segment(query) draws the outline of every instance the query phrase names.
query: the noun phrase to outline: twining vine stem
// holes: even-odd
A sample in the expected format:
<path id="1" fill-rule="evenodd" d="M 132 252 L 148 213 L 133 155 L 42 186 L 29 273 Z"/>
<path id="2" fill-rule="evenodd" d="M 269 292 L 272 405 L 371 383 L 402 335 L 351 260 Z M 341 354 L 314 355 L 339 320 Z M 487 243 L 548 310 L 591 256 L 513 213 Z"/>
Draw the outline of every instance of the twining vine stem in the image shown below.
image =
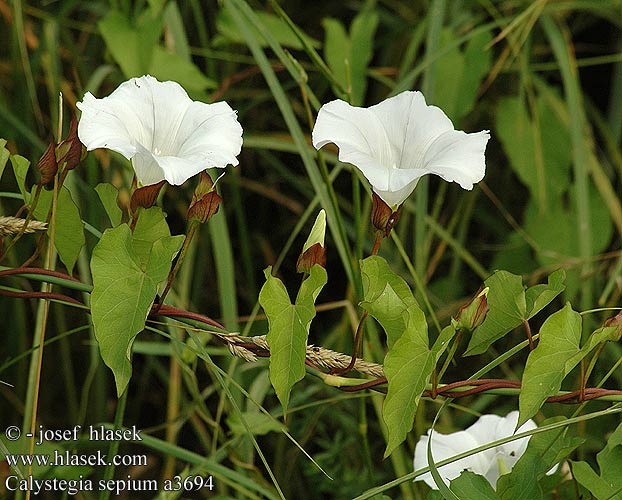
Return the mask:
<path id="1" fill-rule="evenodd" d="M 306 363 L 312 373 L 322 379 L 326 384 L 347 392 L 370 390 L 385 392 L 387 381 L 382 365 L 328 349 L 320 346 L 308 345 L 306 351 Z M 148 320 L 155 321 L 157 317 L 165 317 L 178 320 L 190 328 L 195 328 L 213 336 L 227 346 L 231 354 L 250 362 L 270 356 L 270 349 L 264 335 L 248 337 L 228 332 L 222 324 L 204 315 L 167 305 L 154 304 Z M 423 396 L 432 398 L 441 397 L 460 398 L 482 393 L 516 396 L 520 393 L 521 383 L 516 380 L 484 378 L 480 379 L 458 381 L 447 384 L 432 384 L 423 392 Z M 53 283 L 82 291 L 90 291 L 91 287 L 65 274 L 55 271 L 36 268 L 2 268 L 0 270 L 0 277 L 17 276 Z M 596 399 L 611 401 L 622 401 L 622 390 L 605 389 L 596 387 L 588 388 L 583 386 L 576 391 L 561 391 L 545 400 L 550 403 L 576 404 Z M 18 291 L 1 287 L 0 295 L 11 297 L 45 299 L 83 308 L 88 312 L 88 307 L 76 299 L 65 294 L 52 292 Z M 341 376 L 346 370 L 357 372 L 367 378 L 353 378 Z"/>

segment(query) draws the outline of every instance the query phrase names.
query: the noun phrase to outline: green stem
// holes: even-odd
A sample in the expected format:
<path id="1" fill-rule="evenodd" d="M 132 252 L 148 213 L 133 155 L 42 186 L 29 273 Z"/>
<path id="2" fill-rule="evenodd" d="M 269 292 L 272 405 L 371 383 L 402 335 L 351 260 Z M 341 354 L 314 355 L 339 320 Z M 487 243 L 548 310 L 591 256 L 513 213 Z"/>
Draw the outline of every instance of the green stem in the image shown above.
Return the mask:
<path id="1" fill-rule="evenodd" d="M 114 429 L 123 429 L 123 421 L 127 400 L 128 388 L 126 388 L 124 392 L 118 400 L 115 416 L 114 425 Z M 111 461 L 105 468 L 103 480 L 106 482 L 114 478 L 115 466 Z M 109 457 L 115 456 L 118 452 L 121 441 L 115 440 L 111 442 L 108 452 Z M 105 489 L 100 493 L 99 500 L 109 500 L 111 491 Z"/>
<path id="2" fill-rule="evenodd" d="M 31 359 L 25 413 L 24 411 L 23 428 L 27 429 L 28 423 L 31 436 L 29 447 L 29 455 L 34 454 L 36 424 L 40 389 L 45 337 L 49 312 L 49 300 L 41 300 L 39 304 L 35 334 L 33 340 L 33 344 L 38 344 L 39 348 L 33 351 Z M 51 211 L 50 228 L 48 246 L 45 261 L 45 269 L 53 269 L 56 255 L 54 246 L 55 232 L 55 219 L 58 191 L 58 177 L 55 175 Z M 53 286 L 49 283 L 43 283 L 42 292 L 51 292 Z M 32 476 L 32 465 L 28 465 L 28 476 Z M 26 493 L 26 500 L 30 498 L 30 489 Z"/>
<path id="3" fill-rule="evenodd" d="M 448 368 L 450 363 L 454 356 L 462 336 L 462 330 L 459 330 L 453 340 L 452 345 L 441 369 L 438 373 L 437 377 L 437 381 L 441 381 L 442 377 Z"/>
<path id="4" fill-rule="evenodd" d="M 191 220 L 188 232 L 185 237 L 181 250 L 174 266 L 169 273 L 166 286 L 160 298 L 158 306 L 155 311 L 156 314 L 163 303 L 164 304 L 165 299 L 180 268 L 184 260 L 190 244 L 195 233 L 199 225 L 199 221 Z"/>

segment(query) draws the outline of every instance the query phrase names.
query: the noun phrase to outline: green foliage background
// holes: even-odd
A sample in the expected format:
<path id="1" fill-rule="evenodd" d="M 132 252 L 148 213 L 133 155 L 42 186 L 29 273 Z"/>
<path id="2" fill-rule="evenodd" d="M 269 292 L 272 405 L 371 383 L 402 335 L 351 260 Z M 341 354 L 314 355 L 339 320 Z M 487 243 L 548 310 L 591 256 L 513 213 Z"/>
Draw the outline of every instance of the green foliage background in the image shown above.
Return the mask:
<path id="1" fill-rule="evenodd" d="M 180 82 L 196 101 L 226 100 L 237 112 L 245 134 L 240 163 L 219 182 L 222 210 L 197 234 L 170 298 L 178 306 L 219 319 L 230 331 L 261 335 L 268 327 L 257 302 L 266 267 L 271 265 L 290 291 L 299 285 L 295 261 L 320 205 L 328 211 L 328 283 L 316 301 L 321 306 L 309 333 L 309 342 L 349 353 L 363 295 L 358 260 L 368 255 L 374 242 L 369 222 L 371 203 L 367 183 L 348 165 L 338 164 L 334 148 L 318 155 L 310 144 L 311 123 L 321 104 L 340 97 L 358 105 L 370 105 L 406 89 L 422 90 L 428 102 L 443 108 L 459 130 L 491 130 L 485 181 L 469 193 L 435 178 L 424 179 L 406 203 L 392 240 L 384 242 L 380 253 L 424 301 L 416 282 L 421 282 L 435 314 L 427 323 L 444 325 L 496 268 L 522 275 L 524 284 L 533 286 L 559 267 L 566 270 L 566 289 L 547 310 L 549 315 L 571 300 L 576 311 L 621 306 L 622 158 L 622 3 L 618 0 L 587 1 L 455 0 L 318 2 L 172 1 L 0 1 L 0 132 L 9 150 L 35 163 L 58 131 L 61 92 L 64 130 L 86 90 L 102 98 L 127 78 L 144 74 Z M 214 475 L 220 498 L 351 498 L 412 471 L 412 456 L 417 437 L 429 427 L 440 405 L 423 399 L 408 439 L 386 460 L 381 395 L 372 392 L 344 393 L 307 376 L 291 392 L 287 413 L 287 436 L 278 420 L 284 412 L 268 378 L 267 361 L 246 365 L 217 343 L 208 342 L 199 357 L 184 344 L 206 340 L 168 324 L 150 324 L 134 343 L 133 369 L 123 423 L 143 429 L 152 438 L 123 452 L 149 454 L 149 467 L 133 476 L 164 478 L 176 473 Z M 63 305 L 51 304 L 38 410 L 39 422 L 52 429 L 114 421 L 117 399 L 114 381 L 98 352 L 86 313 Z M 85 245 L 80 254 L 56 264 L 89 284 L 91 251 L 116 214 L 110 196 L 94 190 L 100 182 L 119 187 L 120 203 L 127 205 L 132 170 L 121 156 L 102 150 L 91 153 L 65 183 L 84 220 Z M 4 297 L 0 298 L 0 379 L 12 385 L 0 385 L 0 429 L 22 423 L 30 381 L 29 358 L 38 317 L 38 302 Z M 478 412 L 506 413 L 518 407 L 517 398 L 489 395 L 462 399 L 442 413 L 438 429 L 444 433 L 467 427 Z M 614 415 L 572 428 L 586 443 L 572 455 L 583 475 L 603 457 L 620 450 L 605 440 L 620 420 Z M 185 232 L 185 213 L 194 188 L 192 179 L 181 188 L 168 188 L 160 200 L 173 236 Z M 27 194 L 17 178 L 25 172 L 10 161 L 0 172 L 0 216 L 16 213 Z M 451 381 L 469 377 L 464 365 L 483 366 L 525 338 L 520 327 L 476 357 L 461 359 L 447 373 Z M 368 320 L 365 357 L 381 363 L 384 353 L 379 325 Z M 622 356 L 620 345 L 608 343 L 590 380 L 599 381 Z M 23 238 L 1 264 L 16 267 L 32 254 L 34 238 Z M 386 492 L 393 498 L 427 498 L 427 487 L 407 482 Z M 495 377 L 519 379 L 526 358 L 518 356 L 496 368 Z M 569 480 L 542 493 L 548 498 L 579 498 Z M 612 311 L 583 315 L 584 326 L 592 332 Z M 537 416 L 572 415 L 573 407 L 549 404 Z M 29 290 L 39 283 L 3 278 L 2 285 Z M 609 375 L 610 388 L 622 387 L 620 369 Z M 592 401 L 587 410 L 603 409 L 605 404 Z M 28 189 L 36 179 L 30 171 L 25 179 Z M 136 492 L 125 498 L 153 498 Z M 301 446 L 326 473 L 301 452 Z"/>

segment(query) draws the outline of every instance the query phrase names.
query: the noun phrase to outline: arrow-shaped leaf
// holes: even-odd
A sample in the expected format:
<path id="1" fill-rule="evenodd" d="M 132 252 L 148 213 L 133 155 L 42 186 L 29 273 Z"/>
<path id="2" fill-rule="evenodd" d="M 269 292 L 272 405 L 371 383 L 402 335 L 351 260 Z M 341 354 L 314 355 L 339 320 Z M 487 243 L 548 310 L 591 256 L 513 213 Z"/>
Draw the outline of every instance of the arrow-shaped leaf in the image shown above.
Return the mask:
<path id="1" fill-rule="evenodd" d="M 153 243 L 146 261 L 142 262 L 134 248 L 132 234 L 127 224 L 122 224 L 115 228 L 106 230 L 93 252 L 91 267 L 93 278 L 93 290 L 91 296 L 91 310 L 96 339 L 99 345 L 101 356 L 106 364 L 114 373 L 118 396 L 124 392 L 131 376 L 131 348 L 136 335 L 144 328 L 146 319 L 156 294 L 158 285 L 166 279 L 172 260 L 183 242 L 183 236 L 163 236 Z"/>
<path id="2" fill-rule="evenodd" d="M 433 370 L 438 359 L 447 347 L 451 339 L 455 334 L 455 329 L 451 325 L 443 329 L 433 347 L 429 349 L 428 338 L 428 331 L 424 313 L 415 305 L 411 305 L 406 312 L 406 328 L 402 335 L 388 352 L 384 361 L 384 369 L 388 382 L 387 394 L 383 407 L 383 418 L 387 426 L 388 435 L 387 446 L 385 452 L 385 458 L 404 440 L 408 432 L 412 430 L 414 419 L 419 400 L 429 381 Z"/>
<path id="3" fill-rule="evenodd" d="M 304 377 L 307 340 L 311 322 L 315 315 L 315 300 L 327 281 L 326 271 L 320 265 L 314 265 L 311 269 L 309 276 L 303 281 L 296 299 L 295 304 L 292 304 L 284 284 L 277 278 L 271 275 L 271 266 L 265 270 L 266 281 L 259 295 L 259 301 L 265 312 L 269 323 L 269 329 L 266 339 L 270 347 L 270 380 L 283 407 L 286 411 L 292 386 Z"/>
<path id="4" fill-rule="evenodd" d="M 480 354 L 486 351 L 490 345 L 527 320 L 533 317 L 547 305 L 565 289 L 564 283 L 565 273 L 562 269 L 549 275 L 548 284 L 534 285 L 525 291 L 521 277 L 505 271 L 497 271 L 485 281 L 485 285 L 489 287 L 487 298 L 489 310 L 482 325 L 475 330 L 467 348 L 465 356 Z"/>
<path id="5" fill-rule="evenodd" d="M 580 314 L 574 311 L 568 302 L 564 308 L 550 316 L 541 327 L 538 345 L 529 355 L 522 378 L 522 386 L 519 398 L 519 410 L 520 414 L 517 428 L 528 419 L 535 415 L 546 399 L 560 390 L 563 379 L 579 361 L 580 344 L 582 324 Z"/>

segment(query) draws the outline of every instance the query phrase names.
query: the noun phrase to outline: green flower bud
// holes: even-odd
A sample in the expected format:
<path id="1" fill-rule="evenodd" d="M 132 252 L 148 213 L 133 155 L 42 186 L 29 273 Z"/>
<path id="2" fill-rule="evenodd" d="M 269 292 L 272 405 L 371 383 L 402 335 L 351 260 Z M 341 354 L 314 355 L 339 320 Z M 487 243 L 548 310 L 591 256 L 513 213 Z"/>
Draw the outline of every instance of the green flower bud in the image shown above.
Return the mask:
<path id="1" fill-rule="evenodd" d="M 488 312 L 487 295 L 489 288 L 488 286 L 482 290 L 481 288 L 473 299 L 467 304 L 460 308 L 456 317 L 452 321 L 456 329 L 462 329 L 472 331 L 483 323 Z"/>

